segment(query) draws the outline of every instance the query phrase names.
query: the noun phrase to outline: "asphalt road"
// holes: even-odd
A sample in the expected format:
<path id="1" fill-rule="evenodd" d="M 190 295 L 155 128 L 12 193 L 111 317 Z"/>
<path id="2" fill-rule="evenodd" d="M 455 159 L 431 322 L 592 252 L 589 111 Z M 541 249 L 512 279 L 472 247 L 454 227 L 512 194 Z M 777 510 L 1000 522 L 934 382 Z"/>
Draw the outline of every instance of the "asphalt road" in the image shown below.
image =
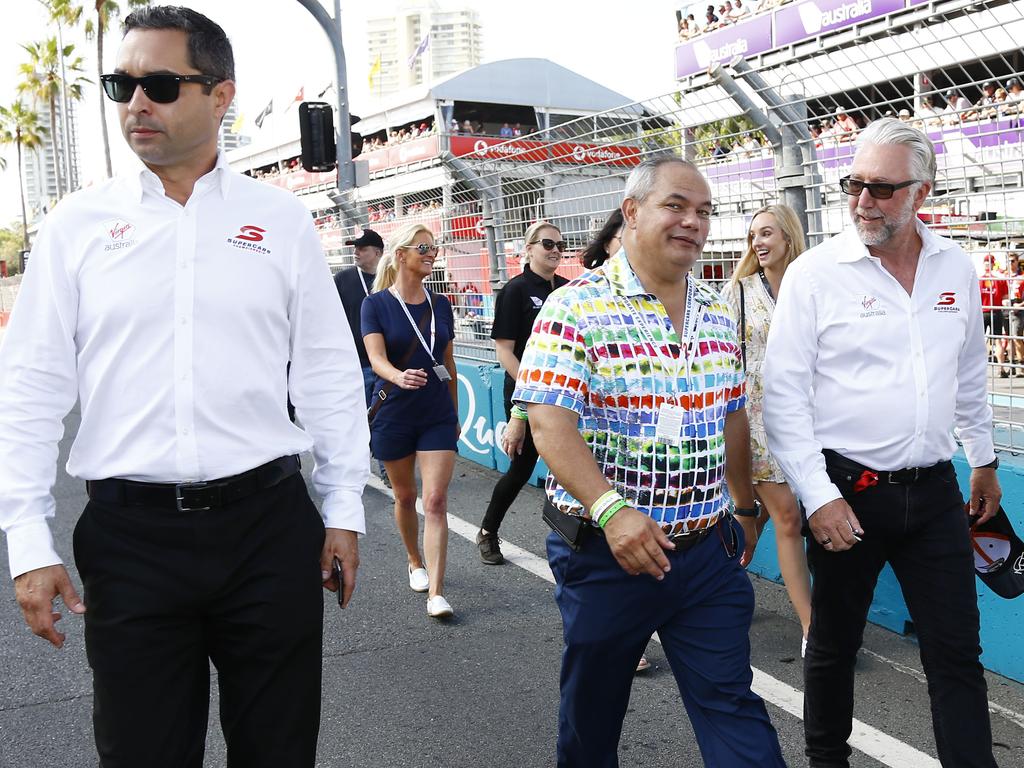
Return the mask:
<path id="1" fill-rule="evenodd" d="M 481 565 L 473 542 L 452 533 L 446 594 L 456 610 L 456 619 L 442 624 L 425 616 L 425 597 L 408 590 L 403 551 L 392 520 L 390 498 L 376 479 L 364 494 L 369 534 L 361 542 L 362 564 L 354 603 L 344 613 L 327 601 L 324 644 L 324 688 L 318 765 L 412 768 L 489 765 L 534 768 L 554 765 L 561 624 L 543 564 L 530 555 L 542 556 L 546 529 L 539 516 L 542 491 L 525 488 L 502 529 L 502 537 L 525 551 L 515 559 L 536 569 L 536 573 L 511 563 L 498 567 Z M 83 646 L 81 621 L 76 616 L 62 621 L 70 640 L 60 652 L 28 633 L 14 600 L 11 581 L 0 578 L 0 766 L 15 768 L 96 766 L 91 729 L 91 683 Z M 926 689 L 914 640 L 870 626 L 858 667 L 856 717 L 867 725 L 933 758 L 935 754 Z M 661 647 L 650 644 L 651 670 L 636 679 L 620 747 L 622 767 L 700 766 L 702 762 Z M 796 688 L 796 703 L 768 704 L 789 765 L 805 765 L 799 706 L 799 626 L 779 585 L 753 578 L 758 602 L 752 631 L 753 665 L 772 696 Z M 989 680 L 996 756 L 1001 766 L 1024 766 L 1024 695 L 1024 686 L 991 674 Z M 451 490 L 450 513 L 469 525 L 453 521 L 453 529 L 472 530 L 481 517 L 497 474 L 460 459 Z M 60 471 L 56 488 L 58 511 L 54 529 L 59 552 L 70 558 L 71 531 L 85 500 L 84 485 Z M 888 752 L 894 742 L 875 739 L 868 730 L 864 743 L 873 743 L 878 760 L 856 750 L 851 764 L 859 768 L 887 765 L 906 768 L 937 763 Z M 224 748 L 214 713 L 209 733 L 206 766 L 224 766 Z M 78 421 L 72 413 L 62 445 L 61 468 Z"/>

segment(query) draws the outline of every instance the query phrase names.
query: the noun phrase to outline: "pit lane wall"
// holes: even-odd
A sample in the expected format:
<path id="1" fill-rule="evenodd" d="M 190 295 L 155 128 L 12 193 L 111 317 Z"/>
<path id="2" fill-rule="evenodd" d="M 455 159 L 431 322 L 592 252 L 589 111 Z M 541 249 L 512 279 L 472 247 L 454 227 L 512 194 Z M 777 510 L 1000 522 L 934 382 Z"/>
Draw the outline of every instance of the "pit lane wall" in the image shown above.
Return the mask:
<path id="1" fill-rule="evenodd" d="M 496 366 L 457 361 L 460 419 L 463 429 L 459 445 L 460 455 L 489 468 L 503 472 L 508 466 L 508 459 L 499 447 L 500 437 L 506 423 L 503 402 L 503 371 Z M 1019 634 L 1024 624 L 1024 597 L 1011 601 L 1004 600 L 987 589 L 980 580 L 976 580 L 981 621 L 982 663 L 988 670 L 1024 683 L 1024 656 L 1020 652 Z M 879 578 L 869 616 L 869 621 L 901 634 L 913 634 L 913 622 L 907 610 L 897 581 L 890 567 L 886 566 Z M 999 473 L 1004 496 L 1003 506 L 1018 533 L 1024 534 L 1024 458 L 1009 456 L 1003 451 Z M 761 577 L 782 583 L 777 559 L 773 525 L 764 530 L 749 570 Z M 962 453 L 958 453 L 953 459 L 964 497 L 969 498 L 969 468 Z M 541 486 L 547 471 L 541 460 L 530 483 Z"/>

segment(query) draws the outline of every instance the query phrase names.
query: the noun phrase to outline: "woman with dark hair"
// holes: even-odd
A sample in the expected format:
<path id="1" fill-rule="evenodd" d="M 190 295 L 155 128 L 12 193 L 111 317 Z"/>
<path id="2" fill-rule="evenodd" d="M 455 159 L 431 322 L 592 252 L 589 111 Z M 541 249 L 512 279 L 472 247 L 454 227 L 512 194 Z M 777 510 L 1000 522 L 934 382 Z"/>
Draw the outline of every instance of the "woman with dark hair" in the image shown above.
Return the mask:
<path id="1" fill-rule="evenodd" d="M 621 210 L 616 209 L 611 212 L 602 228 L 583 252 L 580 257 L 585 268 L 590 269 L 595 269 L 599 267 L 622 246 L 621 237 L 624 220 Z"/>
<path id="2" fill-rule="evenodd" d="M 544 301 L 551 292 L 569 281 L 556 274 L 566 247 L 559 229 L 549 222 L 541 221 L 531 225 L 524 234 L 526 263 L 521 274 L 509 280 L 497 297 L 491 336 L 494 340 L 498 360 L 506 371 L 504 397 L 507 424 L 500 445 L 511 461 L 509 468 L 495 486 L 476 539 L 482 563 L 496 565 L 504 561 L 497 534 L 505 515 L 521 489 L 533 473 L 538 457 L 526 419 L 525 411 L 513 407 L 511 400 L 519 363 L 535 319 Z"/>

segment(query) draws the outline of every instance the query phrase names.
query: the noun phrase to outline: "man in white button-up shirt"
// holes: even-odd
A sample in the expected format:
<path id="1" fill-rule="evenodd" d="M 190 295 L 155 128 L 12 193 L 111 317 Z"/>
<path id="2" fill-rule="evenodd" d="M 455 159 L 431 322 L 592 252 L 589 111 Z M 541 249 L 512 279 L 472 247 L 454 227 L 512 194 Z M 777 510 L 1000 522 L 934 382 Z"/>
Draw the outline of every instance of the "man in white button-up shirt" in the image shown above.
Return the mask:
<path id="1" fill-rule="evenodd" d="M 32 630 L 60 648 L 65 636 L 55 628 L 52 601 L 59 594 L 72 613 L 84 614 L 86 650 L 94 676 L 94 727 L 102 766 L 200 766 L 207 727 L 210 660 L 217 667 L 229 764 L 252 766 L 313 766 L 319 725 L 323 599 L 321 585 L 337 590 L 336 567 L 344 578 L 339 603 L 351 598 L 358 564 L 357 535 L 365 531 L 361 493 L 369 472 L 368 435 L 357 355 L 307 210 L 288 193 L 232 172 L 217 151 L 218 128 L 235 92 L 232 48 L 221 27 L 189 9 L 152 7 L 129 15 L 114 74 L 103 76 L 104 91 L 117 103 L 122 132 L 145 168 L 68 197 L 45 219 L 0 355 L 0 526 L 5 530 L 18 601 Z M 56 509 L 52 489 L 63 418 L 78 399 L 82 418 L 68 463 L 68 473 L 87 480 L 90 500 L 75 530 L 75 557 L 86 600 L 79 598 L 56 551 L 47 522 Z M 298 472 L 297 454 L 313 449 L 313 483 L 324 499 L 321 519 Z M 289 394 L 302 427 L 291 423 L 285 409 Z"/>
<path id="2" fill-rule="evenodd" d="M 875 121 L 860 135 L 851 173 L 839 183 L 848 196 L 852 228 L 803 254 L 786 272 L 768 339 L 765 378 L 765 420 L 770 448 L 806 508 L 809 529 L 808 558 L 813 575 L 812 618 L 805 662 L 805 732 L 810 766 L 847 766 L 853 704 L 854 666 L 878 573 L 888 561 L 900 582 L 920 643 L 923 666 L 928 679 L 939 758 L 943 766 L 994 768 L 985 682 L 979 660 L 979 622 L 968 518 L 950 459 L 956 447 L 950 430 L 956 426 L 971 467 L 971 514 L 984 521 L 997 511 L 1000 499 L 985 382 L 986 357 L 977 276 L 968 256 L 952 241 L 932 235 L 915 217 L 932 187 L 936 166 L 933 145 L 920 131 L 892 118 Z"/>

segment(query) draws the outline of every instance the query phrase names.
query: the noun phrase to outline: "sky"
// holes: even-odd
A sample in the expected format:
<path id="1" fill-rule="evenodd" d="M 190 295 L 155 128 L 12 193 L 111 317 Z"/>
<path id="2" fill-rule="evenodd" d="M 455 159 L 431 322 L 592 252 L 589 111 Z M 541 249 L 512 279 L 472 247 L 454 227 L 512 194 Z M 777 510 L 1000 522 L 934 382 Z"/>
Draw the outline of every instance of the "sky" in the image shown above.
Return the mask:
<path id="1" fill-rule="evenodd" d="M 636 100 L 667 93 L 673 86 L 676 3 L 669 0 L 645 0 L 625 6 L 605 0 L 567 0 L 523 6 L 503 0 L 441 1 L 442 7 L 475 6 L 481 17 L 485 62 L 524 57 L 546 58 Z M 180 0 L 222 25 L 232 42 L 236 61 L 237 103 L 246 123 L 243 133 L 256 133 L 252 120 L 272 97 L 275 103 L 274 127 L 265 122 L 263 131 L 287 129 L 286 121 L 297 121 L 297 109 L 283 110 L 302 86 L 308 101 L 332 79 L 334 63 L 328 39 L 311 14 L 295 0 Z M 369 102 L 367 78 L 369 64 L 365 44 L 366 14 L 380 15 L 394 8 L 394 1 L 342 0 L 342 24 L 352 112 L 367 115 Z M 18 14 L 8 14 L 0 28 L 0 104 L 9 105 L 16 99 L 17 67 L 27 56 L 19 44 L 40 40 L 53 33 L 41 6 L 31 0 L 19 3 Z M 99 86 L 87 84 L 85 101 L 78 106 L 80 161 L 80 178 L 84 184 L 104 178 L 103 155 L 98 112 Z M 0 174 L 0 228 L 19 217 L 17 161 L 14 147 L 2 149 L 8 168 Z M 107 117 L 115 173 L 129 165 L 131 157 L 120 134 L 115 109 L 107 103 Z M 73 42 L 95 84 L 95 45 L 79 30 L 65 34 L 65 43 Z M 120 31 L 116 29 L 105 38 L 105 71 L 113 71 Z M 333 0 L 322 0 L 332 13 Z"/>

